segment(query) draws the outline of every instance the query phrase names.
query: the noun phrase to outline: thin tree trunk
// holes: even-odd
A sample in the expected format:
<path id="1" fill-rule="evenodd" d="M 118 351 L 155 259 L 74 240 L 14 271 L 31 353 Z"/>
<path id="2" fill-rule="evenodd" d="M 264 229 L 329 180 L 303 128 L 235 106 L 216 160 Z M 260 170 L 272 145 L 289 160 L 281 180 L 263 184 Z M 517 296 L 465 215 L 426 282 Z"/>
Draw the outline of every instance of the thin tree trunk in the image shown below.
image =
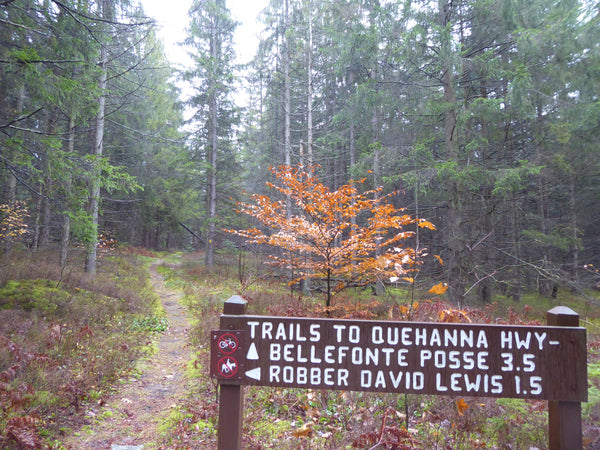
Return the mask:
<path id="1" fill-rule="evenodd" d="M 284 22 L 283 39 L 283 61 L 284 83 L 284 162 L 286 166 L 291 166 L 291 111 L 290 74 L 290 44 L 288 35 L 289 21 L 289 0 L 284 0 L 284 5 L 283 18 Z M 289 220 L 291 217 L 291 199 L 289 195 L 286 198 L 286 215 Z"/>
<path id="2" fill-rule="evenodd" d="M 218 116 L 216 90 L 216 73 L 212 73 L 210 100 L 209 101 L 210 129 L 210 150 L 208 155 L 209 161 L 207 172 L 207 190 L 208 198 L 207 213 L 208 231 L 205 255 L 205 265 L 210 271 L 214 266 L 214 247 L 215 229 L 216 207 L 216 190 L 218 139 L 217 127 L 218 123 Z M 211 55 L 213 62 L 213 72 L 219 56 L 219 52 L 217 38 L 217 23 L 216 18 L 211 21 Z"/>
<path id="3" fill-rule="evenodd" d="M 65 183 L 65 209 L 63 213 L 61 230 L 60 251 L 60 265 L 63 269 L 66 265 L 68 254 L 68 249 L 70 237 L 70 217 L 68 213 L 70 210 L 70 202 L 72 179 L 71 173 L 67 173 Z M 69 120 L 69 127 L 67 149 L 68 154 L 72 155 L 74 151 L 75 133 L 75 121 L 74 114 L 72 114 Z"/>
<path id="4" fill-rule="evenodd" d="M 546 206 L 546 199 L 544 179 L 542 173 L 538 177 L 538 193 L 537 197 L 539 222 L 539 228 L 541 233 L 545 236 L 547 233 Z M 541 295 L 546 296 L 550 296 L 552 291 L 552 284 L 550 280 L 542 279 L 537 283 L 538 293 Z M 541 260 L 542 268 L 546 269 L 548 266 L 548 250 L 545 245 L 542 250 L 542 256 Z"/>
<path id="5" fill-rule="evenodd" d="M 308 0 L 308 23 L 309 31 L 307 57 L 307 80 L 308 84 L 307 89 L 307 144 L 308 164 L 309 168 L 312 173 L 313 159 L 313 70 L 312 63 L 313 41 L 312 4 L 310 0 Z"/>
<path id="6" fill-rule="evenodd" d="M 443 30 L 440 52 L 441 56 L 443 96 L 445 106 L 444 131 L 444 137 L 446 157 L 450 161 L 458 162 L 458 148 L 455 131 L 457 121 L 456 112 L 456 100 L 454 66 L 452 62 L 451 31 L 447 29 L 451 7 L 447 0 L 439 0 L 439 9 L 440 25 Z M 463 248 L 462 244 L 461 195 L 457 182 L 453 180 L 449 183 L 448 192 L 450 196 L 448 211 L 448 247 L 450 255 L 448 263 L 448 291 L 450 300 L 458 304 L 462 301 L 464 292 L 464 283 L 461 266 Z"/>
<path id="7" fill-rule="evenodd" d="M 35 205 L 36 205 L 35 210 L 34 231 L 34 235 L 31 247 L 34 251 L 38 248 L 40 239 L 41 228 L 40 221 L 40 217 L 42 205 L 42 197 L 38 195 Z"/>
<path id="8" fill-rule="evenodd" d="M 7 200 L 9 204 L 14 204 L 16 197 L 16 190 L 17 180 L 12 171 L 8 171 L 7 194 Z M 23 86 L 21 86 L 18 93 L 17 102 L 15 110 L 17 117 L 23 113 L 24 103 L 25 91 Z"/>
<path id="9" fill-rule="evenodd" d="M 49 186 L 51 182 L 49 178 L 47 178 L 48 185 L 46 187 L 43 192 L 41 214 L 41 230 L 39 246 L 40 249 L 47 248 L 49 244 L 50 238 L 50 225 L 51 215 L 49 197 Z"/>
<path id="10" fill-rule="evenodd" d="M 354 105 L 353 101 L 351 104 L 350 119 L 349 142 L 349 147 L 350 169 L 353 170 L 356 163 L 356 155 L 355 132 Z M 356 216 L 353 215 L 351 218 L 351 224 L 356 227 L 357 221 Z M 352 193 L 352 206 L 356 205 L 355 204 L 355 199 L 356 195 Z M 351 73 L 351 83 L 353 83 L 353 77 Z"/>
<path id="11" fill-rule="evenodd" d="M 571 174 L 569 188 L 570 197 L 569 202 L 572 236 L 573 241 L 572 252 L 572 272 L 575 282 L 579 282 L 579 244 L 578 246 L 579 235 L 577 225 L 577 220 L 575 192 L 575 176 Z"/>
<path id="12" fill-rule="evenodd" d="M 51 189 L 53 182 L 52 178 L 49 173 L 50 160 L 51 156 L 50 152 L 53 151 L 48 146 L 43 163 L 44 169 L 44 182 L 40 190 L 43 195 L 42 199 L 41 216 L 42 220 L 41 227 L 41 232 L 39 244 L 39 248 L 45 248 L 49 245 L 50 239 L 50 228 L 51 214 L 50 203 Z M 58 108 L 54 107 L 49 112 L 47 118 L 47 124 L 46 131 L 49 136 L 54 135 L 58 113 Z"/>
<path id="13" fill-rule="evenodd" d="M 518 202 L 515 191 L 512 194 L 512 231 L 513 235 L 512 238 L 515 245 L 514 251 L 516 256 L 516 260 L 520 262 L 521 256 L 521 246 L 519 237 L 521 228 L 520 225 L 518 208 Z M 521 301 L 522 281 L 522 272 L 519 264 L 517 264 L 515 270 L 514 277 L 514 281 L 512 285 L 512 292 L 511 294 L 514 301 L 519 302 Z"/>
<path id="14" fill-rule="evenodd" d="M 96 271 L 98 236 L 100 189 L 101 186 L 98 160 L 102 157 L 103 149 L 106 98 L 108 65 L 108 50 L 103 43 L 100 50 L 100 75 L 98 85 L 99 89 L 98 106 L 95 129 L 95 139 L 93 151 L 95 159 L 92 171 L 89 208 L 91 219 L 91 235 L 87 244 L 87 255 L 85 267 L 85 271 L 90 275 L 94 275 Z M 100 0 L 101 12 L 103 18 L 110 19 L 110 0 Z"/>
<path id="15" fill-rule="evenodd" d="M 13 173 L 12 168 L 9 168 L 12 170 L 8 170 L 6 193 L 7 204 L 12 208 L 14 208 L 16 200 L 16 193 L 17 179 Z M 23 113 L 25 92 L 24 87 L 20 86 L 18 94 L 15 109 L 16 116 L 18 117 Z M 13 241 L 11 235 L 5 237 L 4 244 L 4 251 L 7 252 L 11 251 Z M 5 161 L 5 165 L 12 164 L 13 151 L 9 149 L 10 155 Z"/>

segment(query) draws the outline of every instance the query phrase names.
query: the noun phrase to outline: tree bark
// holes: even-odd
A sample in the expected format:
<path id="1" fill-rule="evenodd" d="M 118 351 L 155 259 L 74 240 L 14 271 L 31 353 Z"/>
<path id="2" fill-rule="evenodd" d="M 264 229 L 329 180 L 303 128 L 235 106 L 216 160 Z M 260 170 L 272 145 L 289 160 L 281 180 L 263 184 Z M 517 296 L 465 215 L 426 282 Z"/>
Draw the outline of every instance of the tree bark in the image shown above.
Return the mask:
<path id="1" fill-rule="evenodd" d="M 207 269 L 212 270 L 214 266 L 214 248 L 215 230 L 216 208 L 217 166 L 218 144 L 218 122 L 217 83 L 216 66 L 219 56 L 219 49 L 217 29 L 218 24 L 218 20 L 215 16 L 211 21 L 210 40 L 212 64 L 211 84 L 209 102 L 209 117 L 210 122 L 209 135 L 209 144 L 207 178 L 207 222 L 208 228 L 206 245 L 205 250 L 205 265 Z"/>
<path id="2" fill-rule="evenodd" d="M 289 0 L 284 0 L 283 4 L 284 8 L 283 15 L 284 24 L 283 31 L 283 61 L 284 83 L 284 162 L 286 166 L 291 166 L 291 155 L 292 151 L 291 146 L 291 114 L 290 69 L 290 45 L 288 33 L 289 25 Z M 291 218 L 291 200 L 289 194 L 286 198 L 286 211 L 288 219 Z"/>
<path id="3" fill-rule="evenodd" d="M 87 244 L 87 253 L 86 257 L 85 270 L 88 274 L 93 275 L 96 273 L 98 234 L 99 212 L 101 180 L 100 179 L 98 159 L 102 158 L 103 148 L 106 98 L 108 66 L 108 50 L 105 43 L 102 43 L 100 50 L 100 75 L 98 83 L 99 92 L 98 103 L 98 108 L 95 127 L 95 138 L 93 151 L 94 161 L 94 166 L 92 169 L 89 210 L 91 218 L 91 235 Z M 104 19 L 110 19 L 110 0 L 99 0 L 99 5 L 101 9 L 101 14 Z"/>
<path id="4" fill-rule="evenodd" d="M 39 244 L 39 248 L 45 248 L 49 245 L 50 239 L 50 224 L 51 218 L 50 199 L 53 181 L 49 173 L 50 158 L 53 156 L 49 153 L 53 150 L 48 146 L 43 163 L 44 165 L 44 181 L 43 186 L 40 186 L 40 192 L 42 193 L 41 214 L 41 231 Z M 48 113 L 47 120 L 46 132 L 48 136 L 54 135 L 58 113 L 58 109 L 55 105 Z"/>
<path id="5" fill-rule="evenodd" d="M 444 140 L 446 159 L 458 163 L 458 145 L 455 132 L 457 120 L 454 66 L 452 61 L 451 32 L 448 28 L 451 6 L 447 0 L 439 0 L 439 20 L 442 30 L 440 55 L 441 61 L 443 96 L 445 110 L 444 123 Z M 448 211 L 448 248 L 450 255 L 448 262 L 448 292 L 450 300 L 458 304 L 462 301 L 464 292 L 464 283 L 462 271 L 462 256 L 463 248 L 462 244 L 461 195 L 458 184 L 456 180 L 449 180 L 448 191 L 450 197 Z"/>
<path id="6" fill-rule="evenodd" d="M 72 177 L 71 173 L 67 173 L 65 183 L 65 205 L 62 218 L 60 248 L 60 264 L 61 268 L 65 268 L 68 256 L 68 248 L 70 240 L 70 217 L 68 213 L 70 210 L 70 197 L 71 193 Z M 73 154 L 74 150 L 75 134 L 75 121 L 73 113 L 69 119 L 69 127 L 67 149 L 68 154 Z"/>
<path id="7" fill-rule="evenodd" d="M 569 202 L 571 229 L 573 242 L 572 247 L 572 274 L 576 283 L 579 283 L 579 247 L 578 242 L 579 238 L 579 234 L 577 226 L 577 214 L 575 192 L 575 175 L 571 174 L 569 182 Z"/>
<path id="8" fill-rule="evenodd" d="M 310 0 L 308 0 L 308 32 L 309 34 L 308 38 L 307 61 L 307 148 L 309 172 L 312 173 L 313 159 L 313 70 L 312 63 L 313 41 L 313 34 L 312 5 Z"/>
<path id="9" fill-rule="evenodd" d="M 8 178 L 7 182 L 6 193 L 7 204 L 14 208 L 16 198 L 16 193 L 17 179 L 13 173 L 13 169 L 9 167 L 7 178 Z M 17 118 L 23 113 L 24 103 L 25 91 L 23 86 L 21 86 L 18 91 L 17 100 L 15 107 L 15 111 Z M 10 252 L 13 242 L 11 236 L 7 236 L 4 241 L 4 252 Z M 12 157 L 14 152 L 10 150 L 8 161 L 5 159 L 5 165 L 12 164 Z"/>

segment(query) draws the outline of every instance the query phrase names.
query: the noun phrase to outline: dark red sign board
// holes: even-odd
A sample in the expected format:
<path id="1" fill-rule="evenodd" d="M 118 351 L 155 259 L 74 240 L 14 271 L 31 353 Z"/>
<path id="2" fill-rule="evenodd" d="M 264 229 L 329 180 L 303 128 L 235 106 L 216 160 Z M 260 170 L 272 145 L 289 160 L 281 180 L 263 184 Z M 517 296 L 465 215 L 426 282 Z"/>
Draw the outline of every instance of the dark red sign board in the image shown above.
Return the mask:
<path id="1" fill-rule="evenodd" d="M 241 330 L 231 331 L 225 331 L 220 330 L 211 332 L 211 358 L 210 373 L 211 377 L 221 380 L 231 380 L 239 382 L 244 379 L 245 359 L 245 353 L 246 349 L 245 342 L 245 331 Z"/>
<path id="2" fill-rule="evenodd" d="M 241 339 L 241 332 L 213 332 L 213 350 L 217 352 L 211 365 L 211 375 L 223 382 L 242 384 L 316 389 L 522 398 L 533 398 L 542 400 L 587 401 L 586 337 L 584 328 L 574 327 L 481 325 L 434 323 L 357 321 L 345 320 L 256 316 L 244 316 L 245 338 Z M 236 343 L 234 337 L 245 344 Z"/>

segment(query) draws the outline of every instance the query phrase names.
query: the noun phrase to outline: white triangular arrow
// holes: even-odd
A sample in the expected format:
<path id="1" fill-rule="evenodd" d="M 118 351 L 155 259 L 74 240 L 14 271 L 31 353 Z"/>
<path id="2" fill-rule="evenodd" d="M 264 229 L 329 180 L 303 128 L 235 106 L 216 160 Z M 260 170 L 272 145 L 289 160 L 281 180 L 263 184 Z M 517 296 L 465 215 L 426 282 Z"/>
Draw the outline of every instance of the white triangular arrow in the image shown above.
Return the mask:
<path id="1" fill-rule="evenodd" d="M 257 368 L 255 368 L 248 371 L 246 371 L 246 376 L 253 379 L 258 380 L 260 381 L 261 375 L 261 368 L 259 367 Z"/>
<path id="2" fill-rule="evenodd" d="M 247 353 L 247 357 L 245 357 L 249 360 L 257 360 L 259 359 L 259 355 L 258 355 L 255 343 L 251 343 Z"/>

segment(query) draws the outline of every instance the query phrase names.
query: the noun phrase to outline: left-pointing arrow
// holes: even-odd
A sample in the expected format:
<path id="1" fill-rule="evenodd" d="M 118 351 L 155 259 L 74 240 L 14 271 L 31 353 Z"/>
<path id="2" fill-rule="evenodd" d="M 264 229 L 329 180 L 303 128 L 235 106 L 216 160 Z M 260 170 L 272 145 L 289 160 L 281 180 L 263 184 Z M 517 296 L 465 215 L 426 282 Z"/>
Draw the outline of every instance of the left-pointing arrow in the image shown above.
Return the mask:
<path id="1" fill-rule="evenodd" d="M 260 367 L 249 370 L 245 373 L 247 377 L 260 381 L 261 375 L 261 369 Z"/>

